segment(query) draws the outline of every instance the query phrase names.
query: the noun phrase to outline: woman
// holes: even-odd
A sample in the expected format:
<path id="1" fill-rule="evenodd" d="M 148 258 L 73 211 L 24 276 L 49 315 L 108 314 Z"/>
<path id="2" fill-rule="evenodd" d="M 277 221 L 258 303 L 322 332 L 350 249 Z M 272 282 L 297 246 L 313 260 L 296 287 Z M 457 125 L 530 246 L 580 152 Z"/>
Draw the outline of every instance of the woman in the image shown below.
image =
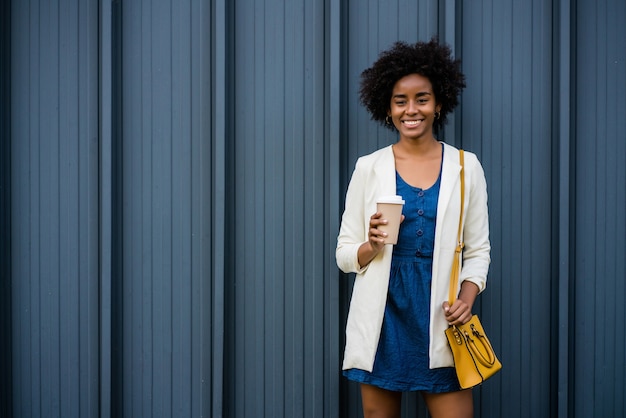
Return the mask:
<path id="1" fill-rule="evenodd" d="M 337 263 L 342 272 L 357 272 L 347 323 L 343 370 L 346 378 L 360 383 L 364 417 L 400 417 L 401 392 L 420 391 L 433 418 L 473 417 L 472 390 L 461 390 L 453 367 L 453 359 L 444 332 L 450 324 L 458 325 L 470 321 L 474 300 L 485 287 L 490 257 L 486 184 L 482 167 L 474 154 L 465 151 L 465 215 L 463 231 L 464 247 L 458 297 L 452 306 L 448 306 L 449 277 L 455 248 L 460 210 L 460 166 L 458 150 L 437 140 L 434 134 L 444 125 L 447 116 L 458 103 L 458 96 L 466 84 L 458 60 L 453 59 L 449 47 L 433 40 L 412 45 L 400 42 L 381 54 L 373 66 L 362 73 L 360 99 L 375 120 L 399 133 L 397 143 L 358 159 L 348 188 L 336 252 Z M 388 223 L 376 209 L 376 198 L 396 194 L 402 196 L 405 202 L 397 245 L 385 244 L 386 235 L 377 226 Z"/>

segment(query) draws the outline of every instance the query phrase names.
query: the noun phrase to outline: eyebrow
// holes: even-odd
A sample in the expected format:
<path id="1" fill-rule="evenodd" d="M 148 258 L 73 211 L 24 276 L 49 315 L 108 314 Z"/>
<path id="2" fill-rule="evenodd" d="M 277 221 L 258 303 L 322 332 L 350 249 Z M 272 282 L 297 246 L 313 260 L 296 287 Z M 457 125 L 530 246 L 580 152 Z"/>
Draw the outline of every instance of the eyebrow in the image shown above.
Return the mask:
<path id="1" fill-rule="evenodd" d="M 421 92 L 417 93 L 416 97 L 428 96 L 432 95 L 432 93 L 425 91 L 423 92 Z M 396 94 L 391 97 L 393 98 L 404 98 L 408 96 L 405 94 Z"/>

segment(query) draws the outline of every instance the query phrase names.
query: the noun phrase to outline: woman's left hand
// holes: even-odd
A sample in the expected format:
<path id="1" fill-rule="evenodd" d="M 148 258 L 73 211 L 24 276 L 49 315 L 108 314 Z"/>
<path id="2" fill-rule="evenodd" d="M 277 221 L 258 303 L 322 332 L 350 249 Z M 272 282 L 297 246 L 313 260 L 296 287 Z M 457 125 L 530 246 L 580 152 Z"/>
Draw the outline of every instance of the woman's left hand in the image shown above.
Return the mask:
<path id="1" fill-rule="evenodd" d="M 451 307 L 447 301 L 443 303 L 443 307 L 445 318 L 449 325 L 461 325 L 466 323 L 472 318 L 471 306 L 462 300 L 458 298 Z"/>
<path id="2" fill-rule="evenodd" d="M 461 289 L 457 299 L 450 307 L 448 301 L 445 301 L 442 306 L 446 320 L 451 325 L 461 325 L 466 323 L 472 318 L 472 306 L 479 292 L 478 286 L 472 282 L 468 281 L 464 281 L 461 285 Z"/>

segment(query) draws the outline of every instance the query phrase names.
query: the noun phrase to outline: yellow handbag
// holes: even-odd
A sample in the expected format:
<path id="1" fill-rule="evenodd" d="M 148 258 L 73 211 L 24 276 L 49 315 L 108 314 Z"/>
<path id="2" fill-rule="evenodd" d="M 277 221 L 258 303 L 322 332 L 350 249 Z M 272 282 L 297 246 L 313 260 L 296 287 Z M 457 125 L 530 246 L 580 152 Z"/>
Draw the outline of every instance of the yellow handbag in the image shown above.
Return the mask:
<path id="1" fill-rule="evenodd" d="M 445 332 L 453 354 L 456 373 L 462 389 L 467 389 L 480 384 L 500 370 L 502 366 L 495 353 L 485 333 L 478 316 L 473 315 L 468 323 L 458 326 L 450 326 Z M 459 276 L 459 260 L 462 255 L 463 244 L 461 237 L 465 188 L 464 159 L 463 150 L 460 150 L 461 176 L 461 208 L 457 239 L 457 246 L 452 268 L 450 279 L 449 304 L 452 305 L 456 299 Z"/>

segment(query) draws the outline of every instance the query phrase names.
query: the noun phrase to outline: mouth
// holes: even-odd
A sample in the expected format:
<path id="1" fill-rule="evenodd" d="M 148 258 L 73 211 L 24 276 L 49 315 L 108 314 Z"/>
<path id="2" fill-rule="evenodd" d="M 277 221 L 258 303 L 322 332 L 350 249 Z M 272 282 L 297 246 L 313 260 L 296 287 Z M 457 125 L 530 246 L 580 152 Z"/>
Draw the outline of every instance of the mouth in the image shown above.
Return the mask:
<path id="1" fill-rule="evenodd" d="M 403 120 L 402 123 L 405 126 L 409 128 L 413 128 L 418 126 L 424 121 L 422 120 Z"/>

